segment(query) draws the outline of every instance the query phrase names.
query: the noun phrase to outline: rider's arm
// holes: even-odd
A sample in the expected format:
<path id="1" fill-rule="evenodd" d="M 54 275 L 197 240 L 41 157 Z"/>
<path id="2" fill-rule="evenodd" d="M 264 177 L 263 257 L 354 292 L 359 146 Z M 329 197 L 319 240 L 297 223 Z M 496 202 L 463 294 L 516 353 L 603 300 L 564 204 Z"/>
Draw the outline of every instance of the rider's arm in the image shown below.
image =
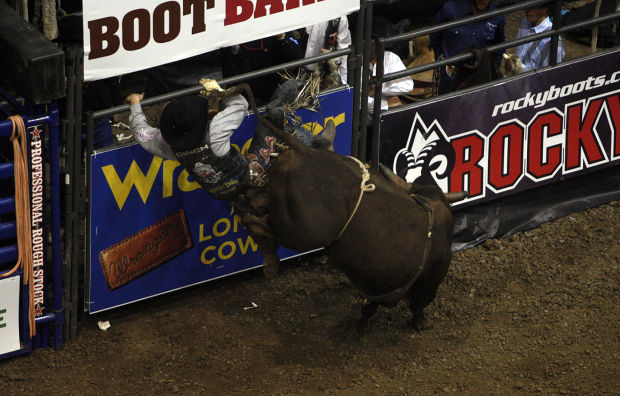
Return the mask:
<path id="1" fill-rule="evenodd" d="M 209 138 L 212 150 L 215 155 L 219 157 L 226 155 L 230 149 L 230 139 L 235 130 L 239 127 L 247 114 L 248 106 L 248 101 L 240 94 L 222 99 L 223 109 L 214 116 L 209 125 Z"/>
<path id="2" fill-rule="evenodd" d="M 135 99 L 130 101 L 130 109 L 131 113 L 129 117 L 130 129 L 134 138 L 142 148 L 151 153 L 162 158 L 176 161 L 177 159 L 170 147 L 164 140 L 159 129 L 149 125 L 143 112 L 141 107 L 140 100 L 136 101 Z"/>

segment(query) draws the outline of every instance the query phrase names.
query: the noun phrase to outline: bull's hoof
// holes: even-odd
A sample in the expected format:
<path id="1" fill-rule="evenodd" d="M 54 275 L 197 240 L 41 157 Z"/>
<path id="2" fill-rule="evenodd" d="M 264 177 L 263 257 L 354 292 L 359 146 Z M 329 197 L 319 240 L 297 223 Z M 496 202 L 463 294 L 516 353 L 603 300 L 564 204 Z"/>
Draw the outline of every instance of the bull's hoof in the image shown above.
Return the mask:
<path id="1" fill-rule="evenodd" d="M 413 316 L 410 324 L 411 328 L 415 331 L 418 332 L 430 329 L 430 323 L 426 320 L 424 315 L 423 312 L 421 312 Z"/>
<path id="2" fill-rule="evenodd" d="M 270 265 L 265 265 L 263 266 L 263 270 L 264 276 L 268 279 L 273 279 L 277 276 L 278 272 L 278 265 L 272 265 L 274 264 Z"/>

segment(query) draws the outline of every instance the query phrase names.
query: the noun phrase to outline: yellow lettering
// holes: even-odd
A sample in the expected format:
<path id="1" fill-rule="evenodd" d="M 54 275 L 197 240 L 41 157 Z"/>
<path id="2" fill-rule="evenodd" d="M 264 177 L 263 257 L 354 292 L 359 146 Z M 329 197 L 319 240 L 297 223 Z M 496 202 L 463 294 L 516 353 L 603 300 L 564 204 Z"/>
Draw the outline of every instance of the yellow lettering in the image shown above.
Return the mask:
<path id="1" fill-rule="evenodd" d="M 314 135 L 316 135 L 320 133 L 323 129 L 323 127 L 320 123 L 316 122 L 310 122 L 308 123 L 302 124 L 302 127 L 310 131 Z"/>
<path id="2" fill-rule="evenodd" d="M 211 239 L 212 237 L 213 236 L 209 235 L 205 237 L 203 232 L 204 230 L 204 224 L 200 224 L 199 229 L 199 241 L 202 242 Z"/>
<path id="3" fill-rule="evenodd" d="M 225 218 L 220 218 L 213 226 L 213 233 L 216 237 L 220 237 L 226 235 L 229 231 L 231 227 L 231 224 L 229 219 Z M 219 224 L 225 224 L 225 227 L 223 231 L 218 231 Z"/>
<path id="4" fill-rule="evenodd" d="M 218 250 L 218 257 L 222 260 L 226 260 L 230 258 L 235 254 L 236 250 L 236 245 L 231 241 L 227 241 L 220 245 L 220 246 Z M 231 248 L 230 249 L 230 253 L 228 254 L 224 254 L 224 248 L 226 248 L 227 247 Z"/>
<path id="5" fill-rule="evenodd" d="M 338 114 L 340 115 L 325 118 L 322 126 L 319 122 L 311 122 L 303 124 L 301 126 L 312 132 L 313 135 L 317 135 L 322 132 L 324 128 L 323 126 L 331 119 L 336 127 L 341 124 L 345 122 L 346 118 L 345 113 Z"/>
<path id="6" fill-rule="evenodd" d="M 134 184 L 144 204 L 146 203 L 156 177 L 163 160 L 161 157 L 154 156 L 146 176 L 135 161 L 133 161 L 123 181 L 121 181 L 113 165 L 105 166 L 101 168 L 104 174 L 114 196 L 120 211 L 122 209 L 131 190 Z"/>
<path id="7" fill-rule="evenodd" d="M 186 170 L 183 170 L 179 176 L 177 184 L 179 189 L 184 192 L 190 192 L 200 188 L 201 187 L 199 183 L 194 181 L 195 182 L 191 182 L 188 180 L 189 174 Z"/>
<path id="8" fill-rule="evenodd" d="M 238 215 L 234 215 L 233 220 L 233 232 L 237 233 L 240 223 L 241 225 L 241 217 Z"/>
<path id="9" fill-rule="evenodd" d="M 336 127 L 341 124 L 345 122 L 345 113 L 342 113 L 334 117 L 329 117 L 325 118 L 324 126 L 330 119 L 331 119 Z"/>
<path id="10" fill-rule="evenodd" d="M 213 246 L 208 246 L 202 251 L 201 256 L 201 262 L 206 265 L 212 265 L 214 261 L 215 263 L 215 258 L 209 259 L 206 258 L 206 253 L 209 251 L 215 251 L 217 247 Z"/>
<path id="11" fill-rule="evenodd" d="M 257 246 L 253 240 L 251 236 L 247 236 L 246 243 L 244 244 L 242 239 L 240 238 L 237 239 L 238 245 L 239 243 L 240 252 L 244 255 L 248 252 L 248 248 L 251 246 L 253 252 L 257 251 Z"/>
<path id="12" fill-rule="evenodd" d="M 240 151 L 240 152 L 242 155 L 246 155 L 252 142 L 252 138 L 249 139 L 249 140 L 245 142 Z"/>
<path id="13" fill-rule="evenodd" d="M 171 197 L 173 192 L 172 185 L 173 187 L 173 175 L 174 169 L 181 165 L 178 161 L 166 160 L 163 163 L 163 177 L 162 194 L 163 198 Z"/>

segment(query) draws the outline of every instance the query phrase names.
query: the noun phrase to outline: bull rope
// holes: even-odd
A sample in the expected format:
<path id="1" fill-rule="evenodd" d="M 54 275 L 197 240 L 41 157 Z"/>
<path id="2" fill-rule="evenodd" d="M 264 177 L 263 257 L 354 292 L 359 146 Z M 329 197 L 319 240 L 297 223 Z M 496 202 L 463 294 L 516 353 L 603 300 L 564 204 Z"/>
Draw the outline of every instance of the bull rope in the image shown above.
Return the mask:
<path id="1" fill-rule="evenodd" d="M 362 170 L 362 179 L 360 187 L 360 193 L 357 202 L 353 211 L 348 220 L 334 241 L 334 242 L 340 238 L 344 232 L 355 215 L 358 209 L 362 199 L 364 192 L 371 192 L 375 190 L 375 184 L 366 184 L 370 178 L 370 174 L 369 172 L 361 161 L 354 157 L 350 156 L 350 158 L 358 163 Z"/>
<path id="2" fill-rule="evenodd" d="M 36 333 L 34 309 L 33 268 L 33 261 L 30 206 L 28 173 L 27 164 L 26 134 L 25 125 L 21 116 L 18 115 L 9 117 L 12 123 L 12 134 L 10 139 L 13 145 L 14 155 L 15 202 L 17 240 L 18 252 L 18 258 L 14 267 L 9 271 L 4 273 L 0 273 L 0 278 L 10 276 L 20 267 L 23 272 L 23 284 L 28 284 L 29 297 L 29 315 L 30 337 L 34 336 Z"/>

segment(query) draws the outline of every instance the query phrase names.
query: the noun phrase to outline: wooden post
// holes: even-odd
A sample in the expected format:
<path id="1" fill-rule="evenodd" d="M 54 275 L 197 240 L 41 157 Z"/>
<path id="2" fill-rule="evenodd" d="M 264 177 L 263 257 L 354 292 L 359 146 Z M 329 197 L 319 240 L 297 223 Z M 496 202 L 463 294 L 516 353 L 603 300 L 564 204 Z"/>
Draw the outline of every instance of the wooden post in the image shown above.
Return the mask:
<path id="1" fill-rule="evenodd" d="M 50 41 L 58 37 L 58 32 L 56 10 L 56 0 L 41 0 L 41 11 L 43 26 L 43 33 Z"/>
<path id="2" fill-rule="evenodd" d="M 597 25 L 593 28 L 592 32 L 591 49 L 591 53 L 595 53 L 596 51 L 597 46 L 598 34 L 599 26 Z M 594 18 L 595 18 L 599 17 L 600 9 L 602 1 L 603 0 L 597 0 L 596 2 L 594 14 Z"/>

